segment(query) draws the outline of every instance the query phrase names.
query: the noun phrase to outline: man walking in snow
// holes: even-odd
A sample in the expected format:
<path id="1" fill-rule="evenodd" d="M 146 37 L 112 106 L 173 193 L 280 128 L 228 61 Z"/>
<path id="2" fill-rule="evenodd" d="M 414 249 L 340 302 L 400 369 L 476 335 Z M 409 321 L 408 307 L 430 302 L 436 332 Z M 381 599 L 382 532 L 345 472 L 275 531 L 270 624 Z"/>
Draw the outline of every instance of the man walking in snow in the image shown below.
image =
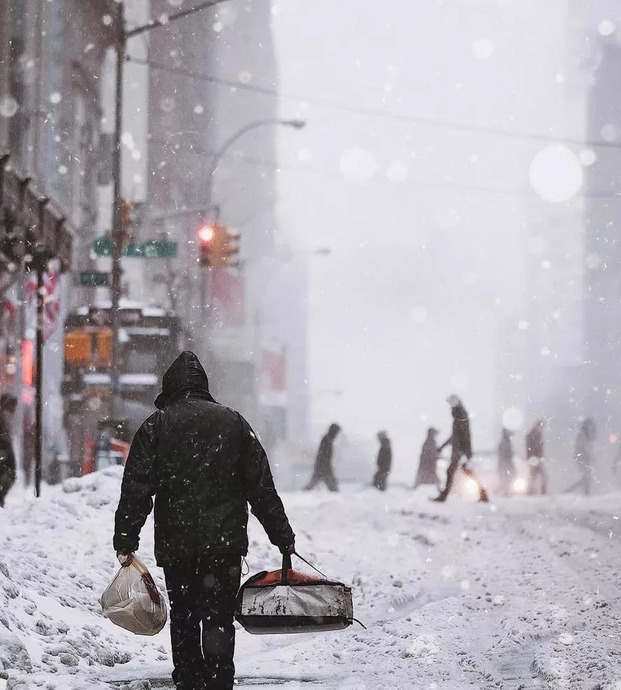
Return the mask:
<path id="1" fill-rule="evenodd" d="M 547 494 L 547 488 L 548 482 L 547 471 L 544 462 L 544 448 L 543 429 L 546 422 L 542 419 L 538 419 L 526 436 L 526 453 L 529 471 L 527 491 L 528 495 L 533 495 L 537 493 L 537 484 L 540 484 L 540 493 L 543 495 Z"/>
<path id="2" fill-rule="evenodd" d="M 327 432 L 322 439 L 317 454 L 313 474 L 304 490 L 311 490 L 319 483 L 323 481 L 331 492 L 338 492 L 338 483 L 334 474 L 332 463 L 334 451 L 334 442 L 342 428 L 338 424 L 332 423 Z"/>
<path id="3" fill-rule="evenodd" d="M 385 431 L 380 431 L 377 436 L 380 443 L 377 459 L 377 470 L 373 479 L 373 485 L 381 491 L 385 491 L 387 486 L 387 480 L 392 464 L 392 451 L 390 441 Z"/>
<path id="4" fill-rule="evenodd" d="M 452 395 L 447 399 L 452 411 L 453 421 L 452 436 L 439 448 L 440 452 L 445 446 L 452 444 L 451 460 L 447 472 L 446 486 L 433 501 L 444 502 L 448 496 L 454 483 L 455 475 L 460 466 L 463 455 L 467 459 L 462 463 L 461 468 L 467 476 L 477 483 L 479 492 L 479 501 L 488 502 L 487 492 L 468 464 L 472 457 L 470 427 L 468 414 L 458 395 Z"/>
<path id="5" fill-rule="evenodd" d="M 11 435 L 11 422 L 16 409 L 17 403 L 15 396 L 9 393 L 5 393 L 0 396 L 0 507 L 4 507 L 6 497 L 16 480 L 16 464 Z"/>
<path id="6" fill-rule="evenodd" d="M 230 690 L 234 683 L 234 611 L 240 580 L 241 559 L 247 552 L 247 503 L 265 529 L 271 542 L 283 552 L 293 553 L 294 535 L 274 485 L 268 460 L 256 435 L 240 414 L 215 402 L 209 391 L 207 376 L 197 357 L 187 350 L 175 360 L 163 377 L 162 392 L 154 402 L 158 410 L 145 421 L 133 439 L 122 482 L 121 495 L 115 518 L 114 547 L 122 564 L 130 565 L 132 553 L 138 549 L 140 531 L 155 502 L 155 553 L 157 562 L 164 570 L 170 603 L 171 636 L 174 667 L 173 677 L 177 690 Z"/>

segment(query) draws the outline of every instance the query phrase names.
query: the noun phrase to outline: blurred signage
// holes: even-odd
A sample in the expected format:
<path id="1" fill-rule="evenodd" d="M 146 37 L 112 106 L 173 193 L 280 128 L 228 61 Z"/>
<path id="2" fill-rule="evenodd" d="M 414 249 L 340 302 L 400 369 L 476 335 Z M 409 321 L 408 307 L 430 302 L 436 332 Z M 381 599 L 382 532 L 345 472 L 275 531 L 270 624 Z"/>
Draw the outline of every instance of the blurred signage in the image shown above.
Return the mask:
<path id="1" fill-rule="evenodd" d="M 85 287 L 108 287 L 110 284 L 110 272 L 81 272 L 74 274 L 73 279 L 74 285 Z"/>
<path id="2" fill-rule="evenodd" d="M 141 244 L 130 242 L 123 247 L 123 256 L 130 258 L 172 258 L 177 256 L 177 242 L 164 240 L 149 240 Z M 93 242 L 92 249 L 93 254 L 97 257 L 112 257 L 112 240 L 108 237 L 100 237 Z"/>

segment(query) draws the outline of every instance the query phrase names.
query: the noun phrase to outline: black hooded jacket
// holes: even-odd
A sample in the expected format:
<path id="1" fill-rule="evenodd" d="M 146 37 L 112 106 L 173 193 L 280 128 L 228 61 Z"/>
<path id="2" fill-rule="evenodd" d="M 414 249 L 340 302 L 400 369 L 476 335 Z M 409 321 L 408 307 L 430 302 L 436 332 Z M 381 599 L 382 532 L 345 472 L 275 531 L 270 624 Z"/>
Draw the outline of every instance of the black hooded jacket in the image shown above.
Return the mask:
<path id="1" fill-rule="evenodd" d="M 461 402 L 452 408 L 453 424 L 452 433 L 450 441 L 452 445 L 452 455 L 460 457 L 464 455 L 470 460 L 472 456 L 471 438 L 469 418 L 466 410 Z"/>
<path id="2" fill-rule="evenodd" d="M 155 555 L 159 565 L 200 555 L 223 553 L 242 555 L 247 554 L 247 502 L 266 531 L 271 542 L 282 549 L 294 542 L 294 535 L 275 487 L 266 454 L 252 429 L 239 413 L 215 402 L 209 392 L 207 377 L 197 357 L 192 352 L 182 352 L 163 377 L 163 388 L 155 403 L 159 410 L 145 421 L 134 437 L 124 473 L 119 504 L 115 517 L 114 549 L 124 553 L 137 551 L 140 531 L 155 502 Z"/>

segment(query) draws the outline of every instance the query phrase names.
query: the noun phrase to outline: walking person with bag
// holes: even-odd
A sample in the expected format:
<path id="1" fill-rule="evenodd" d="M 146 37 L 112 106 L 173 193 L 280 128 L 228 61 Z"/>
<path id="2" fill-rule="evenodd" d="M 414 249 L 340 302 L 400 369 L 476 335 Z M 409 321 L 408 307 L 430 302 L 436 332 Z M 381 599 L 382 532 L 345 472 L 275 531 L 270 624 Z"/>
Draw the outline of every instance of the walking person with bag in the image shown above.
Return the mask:
<path id="1" fill-rule="evenodd" d="M 465 474 L 477 484 L 480 502 L 488 502 L 488 496 L 486 490 L 477 478 L 475 474 L 468 464 L 472 457 L 470 426 L 468 414 L 460 398 L 456 395 L 450 395 L 447 401 L 451 407 L 453 419 L 452 436 L 439 448 L 439 452 L 450 443 L 452 448 L 450 464 L 448 468 L 445 488 L 440 493 L 433 501 L 438 502 L 445 502 L 453 486 L 455 475 L 460 467 Z M 465 461 L 461 461 L 465 455 Z"/>
<path id="2" fill-rule="evenodd" d="M 268 460 L 259 440 L 243 417 L 234 410 L 218 404 L 210 394 L 207 376 L 196 355 L 186 350 L 175 360 L 163 377 L 162 392 L 155 401 L 158 410 L 145 421 L 134 437 L 124 473 L 119 504 L 115 517 L 114 547 L 122 565 L 129 565 L 139 544 L 139 535 L 155 499 L 155 554 L 158 565 L 163 566 L 170 603 L 171 636 L 174 668 L 173 677 L 177 690 L 230 690 L 234 684 L 234 617 L 242 557 L 247 553 L 247 503 L 263 526 L 270 540 L 284 554 L 293 553 L 295 537 L 274 484 Z"/>

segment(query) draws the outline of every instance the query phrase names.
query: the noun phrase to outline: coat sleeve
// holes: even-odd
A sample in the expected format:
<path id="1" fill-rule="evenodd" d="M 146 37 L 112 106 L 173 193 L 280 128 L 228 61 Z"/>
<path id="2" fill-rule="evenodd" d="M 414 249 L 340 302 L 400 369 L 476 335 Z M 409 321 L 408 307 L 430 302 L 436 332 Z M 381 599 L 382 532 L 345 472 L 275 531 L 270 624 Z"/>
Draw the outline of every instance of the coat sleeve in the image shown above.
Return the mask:
<path id="1" fill-rule="evenodd" d="M 138 548 L 140 532 L 153 506 L 152 497 L 155 493 L 156 485 L 155 453 L 156 449 L 156 414 L 145 421 L 134 437 L 126 464 L 121 489 L 121 494 L 118 507 L 115 516 L 115 528 L 113 545 L 116 552 L 129 553 L 135 552 Z"/>
<path id="2" fill-rule="evenodd" d="M 263 527 L 272 543 L 281 549 L 294 543 L 295 536 L 286 515 L 284 507 L 275 487 L 268 459 L 264 450 L 256 435 L 248 424 L 242 418 L 242 428 L 244 452 L 243 463 L 243 479 L 246 498 L 251 507 L 252 512 L 257 518 Z"/>

